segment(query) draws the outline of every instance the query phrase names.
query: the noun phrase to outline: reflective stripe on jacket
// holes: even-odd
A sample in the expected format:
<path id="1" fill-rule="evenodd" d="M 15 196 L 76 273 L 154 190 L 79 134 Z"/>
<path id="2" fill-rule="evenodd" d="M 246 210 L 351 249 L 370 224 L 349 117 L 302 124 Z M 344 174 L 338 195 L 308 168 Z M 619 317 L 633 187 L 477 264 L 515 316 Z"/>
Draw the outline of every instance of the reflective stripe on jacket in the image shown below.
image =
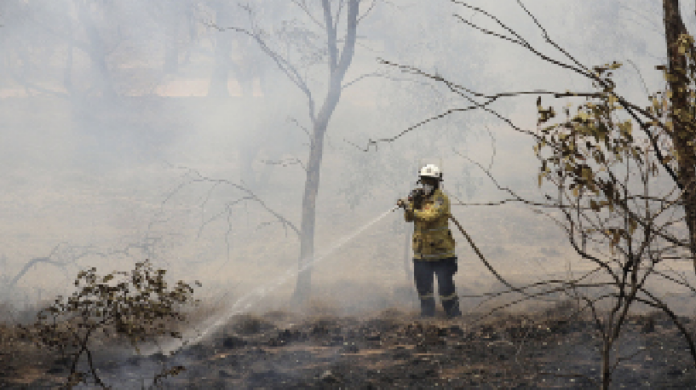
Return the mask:
<path id="1" fill-rule="evenodd" d="M 425 199 L 420 210 L 414 210 L 412 203 L 407 206 L 404 216 L 407 222 L 414 222 L 413 246 L 414 258 L 418 260 L 431 261 L 441 260 L 447 258 L 455 257 L 455 242 L 448 227 L 448 221 L 450 213 L 450 202 L 447 196 L 440 189 L 436 189 L 433 194 Z"/>

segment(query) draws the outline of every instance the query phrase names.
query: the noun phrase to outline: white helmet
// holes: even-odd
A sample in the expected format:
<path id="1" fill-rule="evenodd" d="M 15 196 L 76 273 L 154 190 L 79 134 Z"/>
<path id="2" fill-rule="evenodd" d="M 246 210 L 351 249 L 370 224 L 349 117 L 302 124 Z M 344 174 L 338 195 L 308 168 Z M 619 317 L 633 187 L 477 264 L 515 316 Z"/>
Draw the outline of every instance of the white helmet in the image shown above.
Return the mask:
<path id="1" fill-rule="evenodd" d="M 442 173 L 440 169 L 440 168 L 433 164 L 427 164 L 420 169 L 419 174 L 420 177 L 425 177 L 434 178 L 440 180 L 442 180 Z"/>

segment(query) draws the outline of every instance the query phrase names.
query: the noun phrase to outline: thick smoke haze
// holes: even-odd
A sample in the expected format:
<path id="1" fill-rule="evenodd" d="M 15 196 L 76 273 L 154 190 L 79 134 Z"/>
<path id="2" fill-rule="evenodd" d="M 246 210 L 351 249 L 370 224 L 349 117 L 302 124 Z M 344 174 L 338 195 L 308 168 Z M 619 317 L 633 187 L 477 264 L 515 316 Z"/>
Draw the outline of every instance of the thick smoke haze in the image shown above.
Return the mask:
<path id="1" fill-rule="evenodd" d="M 274 49 L 289 57 L 307 80 L 315 97 L 321 101 L 328 87 L 325 42 L 319 1 L 308 1 L 306 10 L 289 1 L 159 0 L 0 0 L 0 293 L 0 299 L 21 306 L 70 292 L 76 271 L 93 266 L 103 273 L 131 268 L 133 263 L 148 258 L 178 279 L 202 281 L 201 296 L 231 301 L 297 267 L 302 199 L 311 128 L 307 98 L 253 39 L 235 29 L 258 29 Z M 584 78 L 545 63 L 527 51 L 470 28 L 454 15 L 502 34 L 504 29 L 449 1 L 362 1 L 355 56 L 347 72 L 343 94 L 328 127 L 317 206 L 316 250 L 318 255 L 387 210 L 415 184 L 418 165 L 427 158 L 443 166 L 445 187 L 454 202 L 491 202 L 505 197 L 471 160 L 489 167 L 499 182 L 530 196 L 540 196 L 531 139 L 513 132 L 504 122 L 484 112 L 461 112 L 425 125 L 393 141 L 368 146 L 370 140 L 394 137 L 420 121 L 466 104 L 435 83 L 384 64 L 380 60 L 416 67 L 480 92 L 591 89 Z M 653 66 L 666 62 L 660 4 L 644 0 L 592 1 L 529 0 L 524 3 L 555 40 L 586 65 L 599 65 L 616 60 L 624 64 L 616 77 L 620 92 L 642 103 L 639 97 L 664 88 L 662 76 Z M 409 228 L 396 211 L 333 253 L 314 268 L 314 295 L 334 305 L 355 310 L 410 304 L 411 277 L 404 269 Z M 569 263 L 582 267 L 561 233 L 548 220 L 518 205 L 495 207 L 453 206 L 453 212 L 487 255 L 509 277 L 524 279 L 566 271 Z M 514 1 L 470 1 L 496 15 L 551 58 L 563 55 L 545 42 L 542 32 Z M 462 238 L 457 238 L 460 270 L 455 279 L 462 291 L 485 291 L 496 285 Z M 502 102 L 494 107 L 522 128 L 536 128 L 535 96 Z M 257 304 L 264 308 L 284 307 L 295 283 L 289 281 Z M 683 2 L 685 22 L 694 25 L 694 2 Z M 338 34 L 345 34 L 345 19 L 337 24 Z"/>

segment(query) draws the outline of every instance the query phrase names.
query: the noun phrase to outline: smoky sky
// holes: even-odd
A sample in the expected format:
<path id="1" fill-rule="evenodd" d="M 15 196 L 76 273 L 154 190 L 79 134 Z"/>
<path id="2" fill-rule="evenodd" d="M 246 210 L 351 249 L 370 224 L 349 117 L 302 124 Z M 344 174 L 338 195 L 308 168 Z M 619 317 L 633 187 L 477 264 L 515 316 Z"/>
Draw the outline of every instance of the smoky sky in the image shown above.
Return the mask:
<path id="1" fill-rule="evenodd" d="M 254 40 L 233 28 L 261 30 L 271 48 L 289 59 L 309 82 L 313 95 L 320 101 L 326 92 L 327 58 L 319 1 L 307 1 L 307 10 L 285 0 L 226 1 L 196 0 L 1 0 L 0 5 L 0 216 L 0 282 L 7 286 L 30 260 L 46 258 L 66 266 L 38 261 L 3 297 L 31 301 L 68 289 L 75 271 L 93 265 L 105 273 L 147 258 L 169 269 L 173 278 L 200 279 L 207 294 L 238 293 L 295 267 L 299 251 L 298 228 L 311 128 L 306 97 Z M 394 139 L 368 147 L 370 140 L 392 138 L 420 121 L 468 103 L 433 81 L 386 64 L 381 61 L 413 67 L 482 93 L 540 90 L 591 90 L 592 86 L 578 74 L 546 63 L 530 51 L 467 25 L 464 21 L 515 40 L 521 39 L 481 14 L 450 1 L 362 1 L 355 56 L 346 76 L 347 85 L 328 127 L 317 207 L 317 251 L 321 253 L 390 207 L 415 184 L 418 165 L 425 159 L 443 165 L 445 187 L 455 198 L 473 202 L 499 199 L 502 195 L 472 160 L 490 168 L 498 180 L 527 194 L 538 195 L 531 141 L 488 113 L 477 111 L 454 113 Z M 660 4 L 654 1 L 611 1 L 530 0 L 522 2 L 553 39 L 587 67 L 617 61 L 624 65 L 615 75 L 619 92 L 645 105 L 647 94 L 664 89 L 663 75 L 653 67 L 666 62 Z M 551 253 L 561 258 L 571 253 L 562 235 L 547 222 L 519 206 L 493 208 L 457 207 L 452 209 L 492 258 L 512 274 L 556 271 L 567 263 L 550 261 Z M 410 283 L 403 269 L 407 227 L 396 211 L 335 252 L 314 271 L 318 291 L 338 291 L 340 286 L 373 286 L 376 295 L 391 297 L 395 288 Z M 546 42 L 542 31 L 516 1 L 469 1 L 498 18 L 538 51 L 558 60 L 573 61 Z M 535 128 L 535 97 L 502 100 L 495 108 L 523 128 Z M 460 239 L 461 285 L 486 289 L 488 276 Z M 687 28 L 694 28 L 694 1 L 681 4 Z M 345 34 L 345 15 L 337 25 L 338 34 Z M 287 296 L 293 283 L 277 291 Z"/>

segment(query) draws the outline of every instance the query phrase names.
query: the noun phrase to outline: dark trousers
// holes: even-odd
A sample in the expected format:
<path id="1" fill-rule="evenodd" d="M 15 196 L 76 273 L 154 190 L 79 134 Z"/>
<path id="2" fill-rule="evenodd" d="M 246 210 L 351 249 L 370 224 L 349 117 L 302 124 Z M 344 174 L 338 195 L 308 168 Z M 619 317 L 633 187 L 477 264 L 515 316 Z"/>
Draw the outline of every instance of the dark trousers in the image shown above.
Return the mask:
<path id="1" fill-rule="evenodd" d="M 435 274 L 438 280 L 438 291 L 444 310 L 448 317 L 456 317 L 461 315 L 458 297 L 456 293 L 453 277 L 457 270 L 457 266 L 456 257 L 435 261 L 425 261 L 414 259 L 414 278 L 420 301 L 422 317 L 432 317 L 435 313 L 435 298 L 433 289 L 434 279 Z"/>

